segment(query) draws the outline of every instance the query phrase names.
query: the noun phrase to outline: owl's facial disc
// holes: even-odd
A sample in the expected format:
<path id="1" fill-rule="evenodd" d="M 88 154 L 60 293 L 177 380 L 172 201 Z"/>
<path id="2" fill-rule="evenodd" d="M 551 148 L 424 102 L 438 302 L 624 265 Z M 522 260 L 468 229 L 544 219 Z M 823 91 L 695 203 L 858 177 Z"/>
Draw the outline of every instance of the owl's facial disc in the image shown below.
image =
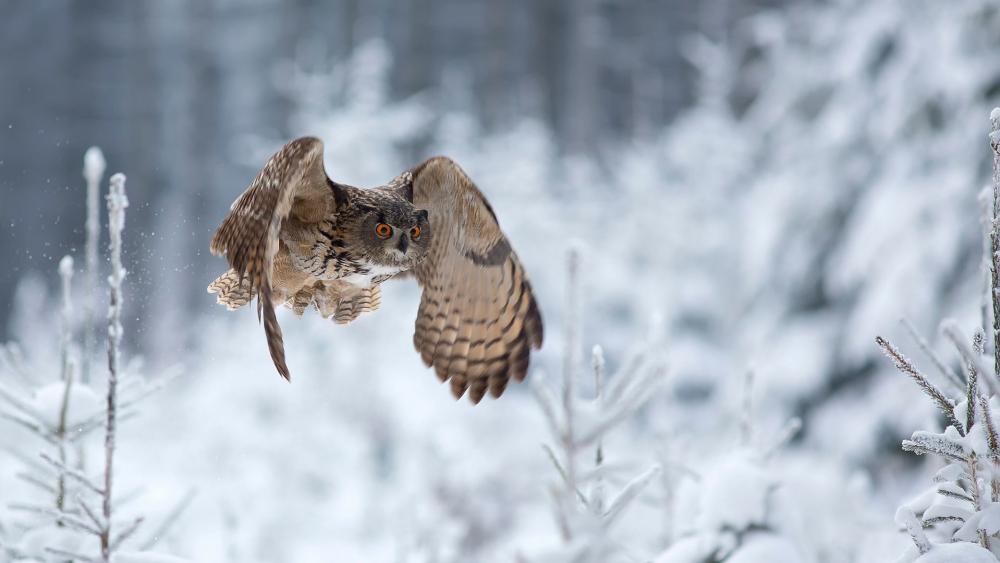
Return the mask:
<path id="1" fill-rule="evenodd" d="M 361 223 L 362 237 L 369 245 L 368 260 L 377 265 L 393 267 L 403 270 L 411 268 L 426 254 L 430 241 L 430 231 L 427 212 L 414 210 L 410 204 L 400 204 L 394 201 L 395 205 L 388 205 L 380 209 L 373 209 L 368 219 Z"/>

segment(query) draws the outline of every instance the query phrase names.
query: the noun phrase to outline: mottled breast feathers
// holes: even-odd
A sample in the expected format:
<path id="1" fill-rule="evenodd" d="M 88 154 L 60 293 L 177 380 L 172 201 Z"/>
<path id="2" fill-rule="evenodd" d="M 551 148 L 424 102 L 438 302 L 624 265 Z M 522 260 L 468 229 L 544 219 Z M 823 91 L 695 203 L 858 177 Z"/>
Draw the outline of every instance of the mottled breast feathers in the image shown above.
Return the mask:
<path id="1" fill-rule="evenodd" d="M 329 229 L 370 229 L 365 213 L 376 213 L 379 222 L 392 221 L 402 256 L 399 263 L 410 269 L 423 289 L 412 341 L 421 357 L 451 389 L 457 399 L 466 394 L 477 404 L 487 392 L 499 398 L 510 379 L 521 381 L 527 374 L 531 350 L 542 346 L 543 326 L 539 309 L 523 267 L 484 195 L 458 165 L 446 157 L 433 157 L 374 190 L 360 190 L 332 182 L 323 170 L 323 142 L 307 136 L 290 142 L 274 155 L 235 203 L 211 242 L 212 253 L 226 255 L 232 269 L 208 287 L 227 306 L 238 309 L 256 294 L 272 359 L 280 375 L 289 379 L 281 332 L 274 311 L 275 303 L 287 305 L 299 314 L 310 304 L 321 314 L 343 324 L 378 306 L 378 284 L 390 276 L 360 277 L 356 274 L 335 279 L 297 270 L 287 248 L 312 248 L 313 241 L 302 233 L 321 233 L 325 243 Z M 380 200 L 392 205 L 385 213 L 378 209 Z M 397 241 L 394 237 L 388 250 L 395 253 Z M 315 243 L 316 252 L 323 252 L 323 244 Z M 340 252 L 361 252 L 349 246 Z M 350 235 L 333 239 L 351 241 Z M 303 228 L 313 223 L 324 228 Z M 389 279 L 405 279 L 404 274 Z"/>

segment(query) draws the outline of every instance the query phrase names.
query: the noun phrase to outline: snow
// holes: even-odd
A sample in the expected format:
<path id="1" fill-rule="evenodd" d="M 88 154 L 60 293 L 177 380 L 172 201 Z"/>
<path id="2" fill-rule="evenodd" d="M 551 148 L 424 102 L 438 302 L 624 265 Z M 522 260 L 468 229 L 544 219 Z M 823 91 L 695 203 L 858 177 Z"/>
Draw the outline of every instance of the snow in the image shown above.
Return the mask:
<path id="1" fill-rule="evenodd" d="M 66 416 L 67 427 L 71 428 L 101 412 L 103 408 L 103 398 L 89 388 L 82 385 L 77 384 L 70 386 Z M 52 428 L 58 427 L 66 386 L 63 382 L 49 383 L 35 391 L 31 405 Z"/>
<path id="2" fill-rule="evenodd" d="M 699 508 L 698 525 L 702 528 L 722 530 L 726 529 L 743 530 L 755 525 L 766 525 L 768 499 L 770 492 L 775 485 L 771 476 L 758 465 L 741 456 L 732 456 L 713 468 L 711 472 L 703 476 L 698 486 L 703 492 Z"/>
<path id="3" fill-rule="evenodd" d="M 74 262 L 72 256 L 64 256 L 59 263 L 59 272 L 60 276 L 64 278 L 68 278 L 72 276 L 73 272 L 73 268 Z"/>
<path id="4" fill-rule="evenodd" d="M 728 559 L 726 563 L 800 563 L 804 558 L 799 551 L 789 540 L 766 533 L 762 534 L 756 533 L 751 535 L 749 539 L 745 540 L 741 549 Z"/>
<path id="5" fill-rule="evenodd" d="M 937 545 L 930 551 L 916 558 L 912 563 L 996 563 L 997 560 L 991 552 L 977 545 L 966 543 L 953 543 L 951 544 L 941 544 Z"/>
<path id="6" fill-rule="evenodd" d="M 83 175 L 88 185 L 95 185 L 99 183 L 103 175 L 106 168 L 106 161 L 100 147 L 92 146 L 85 151 L 84 160 Z"/>
<path id="7" fill-rule="evenodd" d="M 330 74 L 286 67 L 276 77 L 290 97 L 290 128 L 238 152 L 251 169 L 291 134 L 319 134 L 327 143 L 326 165 L 331 177 L 357 185 L 379 184 L 429 154 L 445 153 L 461 164 L 488 197 L 530 276 L 546 317 L 546 347 L 534 358 L 529 380 L 559 390 L 560 352 L 569 337 L 563 259 L 572 238 L 582 239 L 580 352 L 600 342 L 609 397 L 635 346 L 652 342 L 669 358 L 670 372 L 653 390 L 625 395 L 631 407 L 616 419 L 601 418 L 595 405 L 580 406 L 578 432 L 590 442 L 575 452 L 587 503 L 553 503 L 551 489 L 561 483 L 539 443 L 558 448 L 559 435 L 524 385 L 511 385 L 502 399 L 474 407 L 454 401 L 412 351 L 410 336 L 419 293 L 412 284 L 386 286 L 382 309 L 346 328 L 281 314 L 288 354 L 303 375 L 291 387 L 277 384 L 253 313 L 228 314 L 205 305 L 189 315 L 171 294 L 152 296 L 129 287 L 129 300 L 161 299 L 184 320 L 197 345 L 171 352 L 184 365 L 181 380 L 146 403 L 119 430 L 117 491 L 143 490 L 131 506 L 151 523 L 162 521 L 191 487 L 198 495 L 156 549 L 206 561 L 504 561 L 611 552 L 628 561 L 689 562 L 832 561 L 984 561 L 982 548 L 946 542 L 1000 529 L 996 505 L 975 512 L 958 495 L 963 466 L 899 452 L 900 440 L 958 456 L 989 451 L 981 424 L 964 438 L 941 425 L 933 404 L 879 355 L 873 336 L 908 343 L 896 320 L 906 316 L 927 336 L 949 315 L 968 335 L 978 324 L 982 278 L 976 194 L 985 181 L 987 93 L 995 88 L 993 20 L 977 16 L 994 9 L 984 0 L 945 10 L 928 3 L 836 1 L 754 16 L 745 26 L 752 37 L 746 69 L 717 45 L 702 41 L 694 50 L 701 101 L 659 133 L 604 147 L 603 158 L 562 154 L 548 126 L 531 115 L 488 131 L 475 117 L 439 103 L 444 96 L 462 97 L 460 79 L 437 95 L 393 101 L 388 82 L 396 70 L 378 39 L 360 46 Z M 56 419 L 65 387 L 56 381 L 59 354 L 46 278 L 25 277 L 10 330 L 27 349 L 25 371 L 36 376 L 30 402 L 49 422 Z M 26 467 L 0 451 L 0 486 L 5 500 L 52 502 L 14 475 Z M 901 503 L 917 518 L 960 517 L 927 530 L 930 550 L 922 556 L 892 516 Z M 756 373 L 754 442 L 737 441 L 743 373 L 752 362 Z M 42 538 L 52 531 L 5 505 L 0 510 L 0 540 Z M 70 421 L 83 420 L 103 408 L 99 391 L 75 384 L 70 395 Z M 3 427 L 0 444 L 33 459 L 42 447 Z M 83 159 L 88 184 L 100 182 L 106 163 L 94 148 Z M 781 429 L 791 416 L 802 416 L 802 435 L 784 446 Z M 161 318 L 130 319 L 124 321 L 159 339 Z M 111 226 L 123 226 L 124 195 L 112 197 Z M 578 537 L 564 545 L 556 514 L 564 514 Z M 588 401 L 596 384 L 581 376 L 574 389 Z M 607 513 L 618 497 L 635 499 L 611 521 Z M 198 278 L 199 268 L 182 260 L 182 276 Z M 141 344 L 125 334 L 126 358 Z M 917 367 L 930 371 L 933 362 L 914 354 Z M 92 350 L 92 365 L 104 366 L 103 351 Z M 607 462 L 594 469 L 598 441 Z M 2 371 L 0 384 L 22 381 Z M 155 381 L 164 366 L 143 370 Z M 723 102 L 742 98 L 739 111 Z"/>
<path id="8" fill-rule="evenodd" d="M 111 563 L 184 563 L 190 561 L 189 559 L 184 559 L 172 556 L 148 552 L 129 552 L 123 551 L 115 554 L 111 559 Z"/>

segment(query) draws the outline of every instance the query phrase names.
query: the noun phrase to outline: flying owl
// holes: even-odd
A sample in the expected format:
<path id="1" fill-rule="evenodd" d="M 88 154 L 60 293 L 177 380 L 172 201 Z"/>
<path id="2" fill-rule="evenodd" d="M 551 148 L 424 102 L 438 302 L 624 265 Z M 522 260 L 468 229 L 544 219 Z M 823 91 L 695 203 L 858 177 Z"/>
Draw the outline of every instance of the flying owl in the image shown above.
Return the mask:
<path id="1" fill-rule="evenodd" d="M 308 136 L 290 142 L 271 157 L 244 193 L 237 199 L 211 241 L 212 254 L 225 255 L 231 268 L 207 287 L 230 310 L 244 306 L 257 296 L 257 318 L 262 318 L 270 354 L 279 375 L 290 381 L 281 330 L 275 315 L 274 305 L 285 305 L 301 316 L 311 305 L 323 316 L 343 325 L 380 306 L 380 283 L 413 275 L 423 289 L 412 340 L 424 363 L 449 384 L 456 399 L 468 392 L 472 403 L 478 403 L 487 392 L 499 398 L 511 378 L 521 382 L 527 373 L 531 349 L 541 348 L 544 326 L 525 270 L 502 231 L 490 203 L 458 165 L 446 157 L 431 158 L 376 189 L 361 189 L 331 181 L 323 167 L 323 142 Z"/>

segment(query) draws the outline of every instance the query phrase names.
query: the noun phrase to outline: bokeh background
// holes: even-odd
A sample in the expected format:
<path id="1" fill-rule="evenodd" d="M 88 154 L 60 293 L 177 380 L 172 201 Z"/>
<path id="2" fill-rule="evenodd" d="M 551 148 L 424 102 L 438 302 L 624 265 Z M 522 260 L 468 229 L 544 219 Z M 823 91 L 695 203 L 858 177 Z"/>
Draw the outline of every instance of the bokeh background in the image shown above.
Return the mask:
<path id="1" fill-rule="evenodd" d="M 582 248 L 582 349 L 601 343 L 613 369 L 642 342 L 669 360 L 668 378 L 608 448 L 625 464 L 661 463 L 664 476 L 616 533 L 629 561 L 652 560 L 698 519 L 676 496 L 684 472 L 704 474 L 735 445 L 745 373 L 752 368 L 760 434 L 768 437 L 794 416 L 803 427 L 770 469 L 796 506 L 781 529 L 802 561 L 874 561 L 896 556 L 907 544 L 893 520 L 894 507 L 929 487 L 935 464 L 900 451 L 899 442 L 916 429 L 940 425 L 930 404 L 878 354 L 876 333 L 906 342 L 899 320 L 905 317 L 938 348 L 937 323 L 953 317 L 970 333 L 978 326 L 984 290 L 980 193 L 989 180 L 988 113 L 1000 100 L 1000 6 L 991 0 L 830 1 L 636 0 L 181 1 L 39 2 L 15 0 L 5 3 L 0 32 L 0 341 L 18 342 L 41 381 L 54 373 L 57 263 L 64 254 L 82 254 L 84 214 L 83 152 L 98 144 L 114 170 L 128 175 L 126 347 L 139 372 L 152 379 L 175 367 L 183 374 L 153 400 L 123 438 L 124 465 L 147 490 L 146 510 L 163 512 L 191 486 L 200 492 L 165 544 L 176 553 L 206 561 L 508 561 L 560 544 L 545 488 L 556 477 L 539 446 L 545 423 L 526 388 L 511 388 L 502 400 L 476 407 L 454 402 L 409 348 L 418 290 L 403 284 L 386 292 L 382 310 L 346 328 L 283 316 L 295 384 L 281 386 L 270 365 L 253 313 L 227 314 L 203 289 L 225 266 L 206 250 L 211 233 L 270 153 L 291 137 L 312 133 L 326 140 L 326 170 L 339 182 L 375 186 L 434 153 L 455 158 L 487 194 L 537 288 L 548 336 L 531 378 L 558 374 L 565 331 L 565 252 Z M 18 449 L 30 441 L 11 432 L 1 442 Z M 0 455 L 0 469 L 13 474 L 16 459 Z M 0 480 L 0 502 L 18 488 Z"/>

